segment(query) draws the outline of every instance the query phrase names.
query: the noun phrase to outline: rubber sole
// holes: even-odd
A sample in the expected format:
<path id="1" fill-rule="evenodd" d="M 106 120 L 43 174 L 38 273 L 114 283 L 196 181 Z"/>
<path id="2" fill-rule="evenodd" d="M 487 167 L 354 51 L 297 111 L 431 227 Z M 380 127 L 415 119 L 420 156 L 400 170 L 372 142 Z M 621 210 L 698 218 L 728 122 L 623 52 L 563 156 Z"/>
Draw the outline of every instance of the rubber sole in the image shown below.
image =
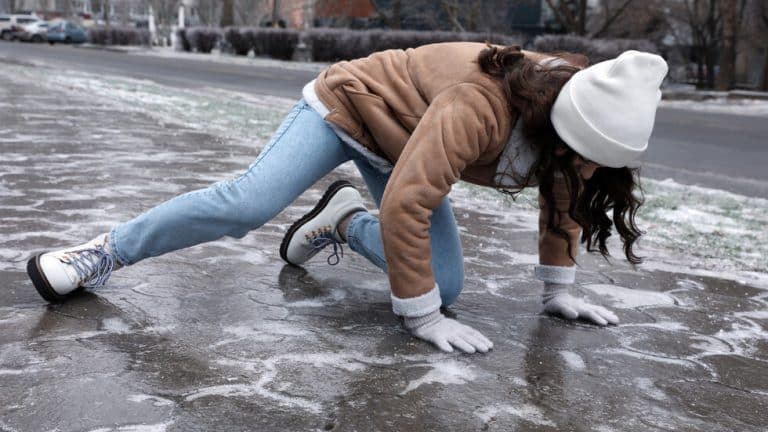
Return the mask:
<path id="1" fill-rule="evenodd" d="M 71 295 L 62 295 L 55 292 L 48 281 L 44 274 L 41 270 L 39 260 L 42 254 L 38 254 L 30 259 L 27 264 L 27 272 L 37 291 L 46 301 L 54 303 L 60 303 L 67 299 Z"/>
<path id="2" fill-rule="evenodd" d="M 287 263 L 298 266 L 299 264 L 289 261 L 287 257 L 287 252 L 288 246 L 294 235 L 302 226 L 315 217 L 324 210 L 331 198 L 341 189 L 345 187 L 354 187 L 349 181 L 343 180 L 339 180 L 330 185 L 316 206 L 309 212 L 300 219 L 290 226 L 286 234 L 281 243 L 280 250 L 280 256 Z"/>

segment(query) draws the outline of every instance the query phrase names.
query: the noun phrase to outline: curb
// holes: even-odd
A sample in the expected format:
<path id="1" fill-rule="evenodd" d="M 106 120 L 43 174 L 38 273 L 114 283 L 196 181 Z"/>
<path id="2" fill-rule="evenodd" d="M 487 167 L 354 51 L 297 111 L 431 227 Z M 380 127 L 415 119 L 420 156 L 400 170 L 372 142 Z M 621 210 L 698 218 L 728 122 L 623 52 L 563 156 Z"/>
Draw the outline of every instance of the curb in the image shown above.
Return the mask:
<path id="1" fill-rule="evenodd" d="M 720 91 L 708 91 L 704 90 L 698 91 L 676 91 L 675 90 L 662 92 L 662 100 L 681 100 L 702 101 L 719 99 L 736 100 L 763 100 L 768 101 L 768 92 L 742 90 Z"/>
<path id="2" fill-rule="evenodd" d="M 112 52 L 123 53 L 129 53 L 142 52 L 150 50 L 151 48 L 143 46 L 125 46 L 109 45 L 111 46 L 103 45 L 89 44 L 75 44 L 74 46 L 78 48 L 85 49 L 99 50 Z"/>

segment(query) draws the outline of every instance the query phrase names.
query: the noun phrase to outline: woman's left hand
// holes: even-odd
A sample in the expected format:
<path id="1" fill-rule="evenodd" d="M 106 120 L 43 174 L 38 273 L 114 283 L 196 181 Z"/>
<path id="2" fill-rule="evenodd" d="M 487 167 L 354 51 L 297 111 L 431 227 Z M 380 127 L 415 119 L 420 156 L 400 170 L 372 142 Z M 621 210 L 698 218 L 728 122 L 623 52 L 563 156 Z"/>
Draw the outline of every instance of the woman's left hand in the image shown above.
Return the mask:
<path id="1" fill-rule="evenodd" d="M 613 312 L 602 306 L 591 304 L 566 292 L 557 292 L 550 295 L 545 295 L 544 304 L 544 312 L 561 316 L 567 319 L 582 319 L 590 321 L 601 326 L 611 324 L 616 325 L 619 321 L 618 317 Z"/>

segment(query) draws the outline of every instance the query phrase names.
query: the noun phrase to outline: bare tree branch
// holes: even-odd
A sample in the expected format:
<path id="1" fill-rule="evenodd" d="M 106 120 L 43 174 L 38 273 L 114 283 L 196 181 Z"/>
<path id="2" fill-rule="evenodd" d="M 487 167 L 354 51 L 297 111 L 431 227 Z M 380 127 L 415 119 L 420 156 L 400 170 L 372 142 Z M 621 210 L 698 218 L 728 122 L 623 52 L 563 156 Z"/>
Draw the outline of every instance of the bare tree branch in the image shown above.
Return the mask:
<path id="1" fill-rule="evenodd" d="M 440 0 L 441 6 L 446 13 L 454 28 L 454 30 L 461 32 L 465 32 L 465 30 L 458 18 L 459 12 L 460 11 L 459 7 L 458 2 L 454 1 L 450 2 L 447 0 Z"/>
<path id="2" fill-rule="evenodd" d="M 615 10 L 613 14 L 611 15 L 606 14 L 607 17 L 601 28 L 592 35 L 593 37 L 597 37 L 601 36 L 603 32 L 607 30 L 610 26 L 624 11 L 634 0 L 625 0 L 621 6 Z M 606 11 L 607 13 L 607 6 Z"/>
<path id="3" fill-rule="evenodd" d="M 546 2 L 555 16 L 556 19 L 561 26 L 568 31 L 572 31 L 573 26 L 571 21 L 565 16 L 560 8 L 562 2 L 558 0 L 558 4 L 556 7 L 552 0 L 546 0 Z"/>

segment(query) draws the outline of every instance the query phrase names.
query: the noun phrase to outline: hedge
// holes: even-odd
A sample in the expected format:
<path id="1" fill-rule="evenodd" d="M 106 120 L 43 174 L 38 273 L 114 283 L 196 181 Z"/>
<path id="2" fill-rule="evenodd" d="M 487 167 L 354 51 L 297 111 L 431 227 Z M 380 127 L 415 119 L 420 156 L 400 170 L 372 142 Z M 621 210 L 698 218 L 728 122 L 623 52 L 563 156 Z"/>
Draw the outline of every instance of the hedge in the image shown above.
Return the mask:
<path id="1" fill-rule="evenodd" d="M 325 28 L 317 28 L 307 31 L 306 38 L 311 47 L 313 61 L 330 62 L 364 57 L 378 51 L 389 49 L 404 49 L 432 43 L 452 41 L 463 41 L 488 42 L 505 45 L 522 44 L 522 38 L 504 35 L 481 33 L 462 33 L 431 31 L 408 31 L 378 30 L 354 30 Z"/>
<path id="2" fill-rule="evenodd" d="M 300 35 L 299 31 L 293 29 L 271 28 L 249 28 L 245 30 L 253 42 L 253 48 L 255 56 L 267 56 L 273 58 L 284 60 L 292 60 Z"/>
<path id="3" fill-rule="evenodd" d="M 210 53 L 217 45 L 222 38 L 221 30 L 216 28 L 202 27 L 192 27 L 185 29 L 185 36 L 188 41 L 190 48 L 201 53 Z"/>
<path id="4" fill-rule="evenodd" d="M 593 39 L 572 35 L 542 35 L 535 38 L 532 45 L 533 51 L 546 52 L 553 52 L 564 51 L 586 55 L 590 60 L 591 64 L 614 58 L 626 50 L 636 50 L 654 53 L 658 53 L 658 49 L 656 45 L 648 40 L 636 39 Z"/>
<path id="5" fill-rule="evenodd" d="M 498 43 L 504 45 L 522 44 L 522 38 L 497 34 L 477 33 L 461 33 L 430 31 L 357 30 L 325 28 L 315 28 L 302 35 L 298 30 L 262 27 L 228 27 L 224 31 L 213 29 L 180 29 L 177 33 L 185 51 L 196 50 L 200 52 L 210 52 L 201 49 L 199 42 L 207 32 L 214 32 L 221 37 L 236 55 L 248 55 L 252 49 L 255 56 L 266 56 L 278 59 L 289 60 L 293 58 L 298 43 L 301 37 L 311 48 L 313 61 L 330 62 L 364 57 L 378 51 L 389 49 L 403 49 L 433 43 L 449 41 L 469 41 Z"/>
<path id="6" fill-rule="evenodd" d="M 245 56 L 250 52 L 253 46 L 252 33 L 247 32 L 245 29 L 241 29 L 237 27 L 228 27 L 224 33 L 224 38 L 236 55 Z"/>
<path id="7" fill-rule="evenodd" d="M 140 29 L 129 27 L 103 26 L 97 26 L 89 29 L 88 34 L 90 43 L 100 45 L 150 45 L 150 32 L 146 29 Z"/>

